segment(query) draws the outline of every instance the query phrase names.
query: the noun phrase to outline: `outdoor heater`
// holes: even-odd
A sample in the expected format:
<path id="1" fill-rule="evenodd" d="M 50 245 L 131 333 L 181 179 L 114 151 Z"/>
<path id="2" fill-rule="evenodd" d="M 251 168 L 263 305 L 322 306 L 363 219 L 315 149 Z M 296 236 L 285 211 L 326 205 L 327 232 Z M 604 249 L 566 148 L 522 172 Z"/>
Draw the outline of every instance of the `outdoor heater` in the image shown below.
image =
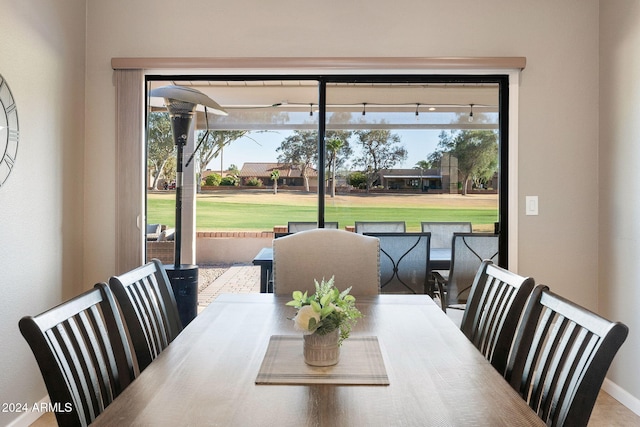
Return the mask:
<path id="1" fill-rule="evenodd" d="M 176 191 L 174 265 L 165 265 L 165 269 L 172 285 L 176 300 L 181 321 L 184 327 L 194 319 L 197 312 L 198 266 L 190 264 L 181 264 L 182 224 L 183 158 L 183 151 L 186 144 L 197 105 L 204 105 L 205 115 L 209 112 L 220 115 L 228 115 L 220 105 L 203 93 L 192 88 L 181 86 L 172 85 L 161 87 L 151 90 L 150 96 L 164 98 L 164 103 L 168 110 L 175 144 L 177 148 L 176 179 Z"/>

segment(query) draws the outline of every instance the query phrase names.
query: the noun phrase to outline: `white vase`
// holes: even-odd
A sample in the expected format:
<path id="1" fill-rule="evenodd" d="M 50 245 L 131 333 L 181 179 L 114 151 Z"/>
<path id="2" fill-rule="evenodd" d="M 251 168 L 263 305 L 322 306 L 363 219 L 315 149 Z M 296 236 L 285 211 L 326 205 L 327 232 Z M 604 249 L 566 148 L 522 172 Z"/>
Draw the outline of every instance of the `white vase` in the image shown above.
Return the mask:
<path id="1" fill-rule="evenodd" d="M 304 359 L 306 364 L 313 366 L 331 366 L 337 364 L 339 359 L 340 349 L 338 345 L 339 334 L 339 330 L 337 329 L 324 335 L 320 335 L 316 333 L 303 336 L 304 340 Z"/>

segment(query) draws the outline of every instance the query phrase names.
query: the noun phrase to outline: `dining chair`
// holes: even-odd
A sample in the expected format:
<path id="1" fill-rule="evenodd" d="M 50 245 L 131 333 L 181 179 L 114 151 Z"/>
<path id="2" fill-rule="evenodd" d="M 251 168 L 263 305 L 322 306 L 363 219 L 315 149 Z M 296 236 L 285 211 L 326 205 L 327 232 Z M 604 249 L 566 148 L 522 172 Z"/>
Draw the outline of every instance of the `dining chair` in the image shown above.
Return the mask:
<path id="1" fill-rule="evenodd" d="M 486 260 L 481 263 L 471 287 L 461 324 L 461 330 L 467 337 L 494 367 L 499 372 L 504 375 L 509 354 L 516 330 L 525 305 L 534 287 L 534 278 L 521 276 L 496 265 L 492 261 Z"/>
<path id="2" fill-rule="evenodd" d="M 274 293 L 280 295 L 290 295 L 294 290 L 307 291 L 311 294 L 315 293 L 314 279 L 320 281 L 335 276 L 336 286 L 342 289 L 352 286 L 351 294 L 358 296 L 378 295 L 380 287 L 379 241 L 376 237 L 366 236 L 343 230 L 335 229 L 321 228 L 299 232 L 273 240 L 273 285 Z"/>
<path id="3" fill-rule="evenodd" d="M 433 271 L 439 291 L 443 311 L 449 308 L 464 310 L 471 287 L 480 266 L 483 260 L 490 260 L 497 264 L 499 251 L 498 235 L 486 233 L 454 233 L 452 240 L 452 254 L 449 272 Z"/>
<path id="4" fill-rule="evenodd" d="M 182 327 L 174 294 L 169 280 L 164 268 L 159 260 L 155 259 L 150 262 L 126 273 L 110 278 L 109 284 L 121 308 L 131 339 L 135 352 L 139 369 L 142 372 L 175 338 L 182 331 Z"/>
<path id="5" fill-rule="evenodd" d="M 452 246 L 453 233 L 472 233 L 472 226 L 471 222 L 421 222 L 421 228 L 422 232 L 431 232 L 431 248 L 439 248 L 450 249 Z"/>
<path id="6" fill-rule="evenodd" d="M 364 233 L 365 235 L 378 238 L 380 242 L 380 285 L 381 293 L 407 293 L 418 294 L 429 293 L 429 283 L 428 279 L 429 269 L 430 233 Z"/>
<path id="7" fill-rule="evenodd" d="M 616 353 L 628 335 L 628 327 L 622 323 L 610 321 L 550 291 L 547 286 L 540 285 L 535 288 L 527 305 L 517 332 L 509 359 L 505 376 L 512 386 L 548 426 L 586 426 L 607 371 Z"/>
<path id="8" fill-rule="evenodd" d="M 59 426 L 85 426 L 91 423 L 135 378 L 133 361 L 125 330 L 113 296 L 106 284 L 100 282 L 91 290 L 33 317 L 25 316 L 19 322 L 19 329 L 32 350 L 41 372 L 52 404 L 58 404 L 62 409 L 54 412 Z"/>
<path id="9" fill-rule="evenodd" d="M 318 228 L 318 223 L 314 221 L 315 222 L 297 222 L 289 221 L 287 229 L 289 233 L 293 233 L 313 229 Z M 331 228 L 335 229 L 339 228 L 338 222 L 324 222 L 324 228 Z"/>
<path id="10" fill-rule="evenodd" d="M 403 221 L 355 221 L 355 232 L 361 234 L 365 233 L 384 232 L 406 232 L 406 223 Z"/>

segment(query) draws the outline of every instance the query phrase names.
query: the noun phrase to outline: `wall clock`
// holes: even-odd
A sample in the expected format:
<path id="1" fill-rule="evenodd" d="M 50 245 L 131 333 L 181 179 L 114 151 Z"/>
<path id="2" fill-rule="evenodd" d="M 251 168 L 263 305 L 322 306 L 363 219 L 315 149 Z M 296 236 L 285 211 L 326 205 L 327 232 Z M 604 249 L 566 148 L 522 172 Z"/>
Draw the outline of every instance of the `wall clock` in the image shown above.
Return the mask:
<path id="1" fill-rule="evenodd" d="M 0 111 L 0 188 L 4 185 L 14 166 L 17 154 L 19 135 L 18 115 L 16 105 L 6 80 L 0 74 L 0 104 L 2 111 Z"/>

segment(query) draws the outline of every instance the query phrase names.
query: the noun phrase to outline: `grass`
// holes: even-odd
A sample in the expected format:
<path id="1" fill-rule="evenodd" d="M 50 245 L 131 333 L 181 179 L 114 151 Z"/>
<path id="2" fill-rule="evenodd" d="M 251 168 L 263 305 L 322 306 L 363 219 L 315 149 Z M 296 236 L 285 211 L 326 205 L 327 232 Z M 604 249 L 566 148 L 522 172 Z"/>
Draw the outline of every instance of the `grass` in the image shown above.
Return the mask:
<path id="1" fill-rule="evenodd" d="M 494 222 L 498 219 L 497 195 L 469 196 L 417 194 L 381 194 L 359 195 L 340 195 L 333 199 L 328 197 L 325 202 L 325 221 L 338 221 L 341 229 L 348 225 L 353 225 L 355 221 L 381 221 L 404 220 L 407 224 L 407 231 L 419 231 L 421 221 L 471 221 L 475 231 L 492 231 Z M 221 230 L 271 231 L 275 225 L 286 225 L 288 221 L 315 221 L 317 217 L 317 196 L 313 194 L 280 191 L 276 196 L 267 190 L 227 191 L 198 194 L 196 201 L 196 227 L 198 231 Z M 148 193 L 147 204 L 147 212 L 148 222 L 165 224 L 169 227 L 173 227 L 175 218 L 175 195 L 171 193 Z"/>

